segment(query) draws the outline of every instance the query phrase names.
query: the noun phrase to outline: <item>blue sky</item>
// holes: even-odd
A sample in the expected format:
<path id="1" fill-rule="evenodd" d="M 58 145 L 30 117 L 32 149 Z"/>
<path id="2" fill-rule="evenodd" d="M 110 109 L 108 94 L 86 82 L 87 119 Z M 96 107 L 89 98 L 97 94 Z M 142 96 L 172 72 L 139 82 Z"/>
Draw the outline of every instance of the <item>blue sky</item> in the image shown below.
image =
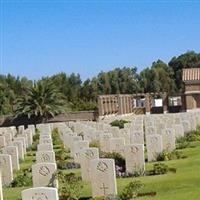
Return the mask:
<path id="1" fill-rule="evenodd" d="M 99 1 L 75 1 L 25 0 L 1 0 L 1 14 L 0 18 L 1 28 L 1 59 L 0 74 L 5 74 L 10 73 L 14 75 L 25 76 L 32 79 L 37 79 L 46 75 L 51 75 L 63 71 L 69 74 L 73 72 L 80 74 L 83 79 L 94 76 L 102 70 L 107 71 L 115 67 L 132 66 L 136 66 L 139 71 L 146 67 L 150 66 L 153 61 L 160 59 L 168 62 L 171 57 L 185 52 L 188 50 L 194 50 L 200 53 L 200 1 L 152 1 Z"/>

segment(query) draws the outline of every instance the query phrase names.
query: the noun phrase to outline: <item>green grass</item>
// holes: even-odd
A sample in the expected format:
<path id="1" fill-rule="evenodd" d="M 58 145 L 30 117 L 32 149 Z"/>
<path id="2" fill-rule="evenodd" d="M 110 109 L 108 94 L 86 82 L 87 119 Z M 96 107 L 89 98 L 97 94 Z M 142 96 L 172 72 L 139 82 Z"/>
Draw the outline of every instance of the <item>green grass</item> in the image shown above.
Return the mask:
<path id="1" fill-rule="evenodd" d="M 137 178 L 121 178 L 117 179 L 118 192 L 122 191 L 125 186 L 132 180 L 140 180 L 144 185 L 142 192 L 157 192 L 156 196 L 152 197 L 142 197 L 138 199 L 145 200 L 149 199 L 158 200 L 195 200 L 200 199 L 200 141 L 192 143 L 193 148 L 188 148 L 180 150 L 188 157 L 184 159 L 168 161 L 164 162 L 169 166 L 177 169 L 177 173 L 169 173 L 165 175 L 154 176 L 150 176 Z M 4 188 L 3 190 L 4 196 L 4 200 L 16 200 L 20 199 L 20 194 L 22 190 L 27 188 Z M 21 164 L 21 168 L 27 168 L 32 165 L 34 160 L 34 156 L 26 156 L 25 160 Z M 91 196 L 91 188 L 89 184 L 85 183 L 81 193 L 83 197 Z M 69 170 L 64 170 L 66 174 L 72 172 L 80 176 L 80 169 L 73 169 Z M 151 169 L 153 164 L 154 163 L 146 163 L 146 169 Z"/>

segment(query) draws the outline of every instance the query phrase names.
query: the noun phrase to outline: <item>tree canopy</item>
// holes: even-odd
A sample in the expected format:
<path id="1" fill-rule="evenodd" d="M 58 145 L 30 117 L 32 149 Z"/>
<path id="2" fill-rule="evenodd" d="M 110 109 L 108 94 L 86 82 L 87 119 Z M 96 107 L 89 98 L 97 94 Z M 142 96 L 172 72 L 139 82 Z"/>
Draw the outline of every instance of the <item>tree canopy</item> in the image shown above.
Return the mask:
<path id="1" fill-rule="evenodd" d="M 189 51 L 179 56 L 173 58 L 167 63 L 161 60 L 154 61 L 152 65 L 137 73 L 137 67 L 128 67 L 116 68 L 107 72 L 102 71 L 94 77 L 83 81 L 79 74 L 72 73 L 68 75 L 64 72 L 59 73 L 49 77 L 44 77 L 40 80 L 34 82 L 25 77 L 16 77 L 9 74 L 7 75 L 0 75 L 0 115 L 24 115 L 33 116 L 31 115 L 41 116 L 45 118 L 67 110 L 77 111 L 82 110 L 93 110 L 97 108 L 97 96 L 101 94 L 131 94 L 141 92 L 167 92 L 171 94 L 184 91 L 184 86 L 182 82 L 182 68 L 193 68 L 195 67 L 200 68 L 200 54 L 193 51 Z"/>

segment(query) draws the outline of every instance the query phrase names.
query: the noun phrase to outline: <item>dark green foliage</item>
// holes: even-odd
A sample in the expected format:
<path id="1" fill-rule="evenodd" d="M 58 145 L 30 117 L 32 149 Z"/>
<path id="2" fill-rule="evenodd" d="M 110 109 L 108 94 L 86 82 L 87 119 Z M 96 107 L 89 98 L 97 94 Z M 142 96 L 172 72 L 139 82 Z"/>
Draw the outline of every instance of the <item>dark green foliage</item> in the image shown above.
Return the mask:
<path id="1" fill-rule="evenodd" d="M 135 199 L 138 195 L 139 192 L 143 186 L 143 184 L 139 181 L 133 181 L 131 182 L 125 187 L 120 195 L 119 195 L 121 200 L 130 200 Z"/>
<path id="2" fill-rule="evenodd" d="M 151 68 L 147 68 L 143 70 L 140 74 L 140 81 L 139 81 L 142 92 L 164 92 L 173 93 L 175 89 L 175 84 L 173 78 L 173 70 L 170 68 L 169 68 L 167 64 L 160 60 L 157 61 L 152 63 L 152 64 Z"/>
<path id="3" fill-rule="evenodd" d="M 33 87 L 28 88 L 27 91 L 26 95 L 22 96 L 21 97 L 17 99 L 17 104 L 15 112 L 16 113 L 16 117 L 20 116 L 37 117 L 43 120 L 44 121 L 50 117 L 54 116 L 57 114 L 62 112 L 64 108 L 64 98 L 63 96 L 54 85 L 53 82 L 49 81 L 50 80 L 43 79 L 43 80 L 36 82 L 33 86 Z"/>
<path id="4" fill-rule="evenodd" d="M 100 149 L 100 142 L 96 140 L 97 141 L 94 141 L 90 142 L 89 147 L 94 147 Z"/>
<path id="5" fill-rule="evenodd" d="M 164 151 L 158 155 L 157 160 L 158 161 L 165 161 L 179 159 L 186 158 L 183 154 L 182 152 L 175 150 L 171 152 L 165 151 Z"/>
<path id="6" fill-rule="evenodd" d="M 26 170 L 21 170 L 17 172 L 17 176 L 14 179 L 11 184 L 11 187 L 23 187 L 32 186 L 32 180 L 31 173 L 31 169 L 24 169 Z"/>
<path id="7" fill-rule="evenodd" d="M 183 91 L 184 89 L 184 85 L 182 81 L 182 69 L 185 68 L 200 68 L 200 53 L 196 53 L 193 51 L 189 51 L 177 57 L 173 57 L 169 63 L 169 67 L 174 71 L 173 79 L 175 80 L 176 90 L 179 91 Z"/>
<path id="8" fill-rule="evenodd" d="M 147 174 L 148 175 L 159 175 L 166 174 L 169 170 L 168 166 L 166 164 L 162 163 L 155 163 L 153 166 L 153 170 L 148 171 Z"/>
<path id="9" fill-rule="evenodd" d="M 38 132 L 36 132 L 36 133 L 33 137 L 33 142 L 32 146 L 27 149 L 28 151 L 33 150 L 31 151 L 36 151 L 37 150 L 37 146 L 39 142 L 39 138 L 40 136 Z"/>
<path id="10" fill-rule="evenodd" d="M 112 126 L 115 126 L 120 128 L 120 129 L 124 128 L 124 124 L 129 123 L 129 121 L 125 120 L 121 120 L 123 119 L 119 120 L 115 120 L 109 124 Z"/>
<path id="11" fill-rule="evenodd" d="M 103 153 L 102 157 L 114 159 L 115 161 L 115 165 L 116 165 L 123 168 L 124 170 L 125 168 L 125 160 L 121 154 L 114 152 L 112 153 Z"/>
<path id="12" fill-rule="evenodd" d="M 81 182 L 81 178 L 76 176 L 76 175 L 72 173 L 68 174 L 64 174 L 64 173 L 60 171 L 57 176 L 58 176 L 59 184 L 59 199 L 62 200 L 78 200 L 80 197 L 80 193 L 83 186 Z"/>
<path id="13" fill-rule="evenodd" d="M 184 90 L 184 86 L 182 80 L 182 68 L 189 68 L 200 67 L 200 53 L 196 53 L 192 51 L 189 51 L 177 57 L 173 57 L 168 64 L 160 60 L 154 61 L 152 65 L 142 71 L 138 75 L 136 67 L 130 67 L 116 68 L 107 72 L 101 72 L 94 77 L 86 80 L 82 82 L 80 75 L 73 73 L 69 75 L 63 72 L 57 74 L 50 77 L 46 77 L 34 83 L 26 78 L 24 77 L 21 78 L 10 75 L 0 75 L 0 115 L 24 115 L 41 117 L 45 119 L 50 116 L 56 115 L 57 113 L 70 111 L 91 110 L 97 110 L 97 97 L 101 94 L 131 94 L 141 92 L 167 92 L 170 94 Z"/>
<path id="14" fill-rule="evenodd" d="M 180 148 L 185 148 L 190 146 L 189 142 L 200 141 L 200 127 L 199 125 L 195 131 L 192 131 L 187 134 L 187 135 L 178 139 L 177 140 L 177 148 L 182 149 Z"/>

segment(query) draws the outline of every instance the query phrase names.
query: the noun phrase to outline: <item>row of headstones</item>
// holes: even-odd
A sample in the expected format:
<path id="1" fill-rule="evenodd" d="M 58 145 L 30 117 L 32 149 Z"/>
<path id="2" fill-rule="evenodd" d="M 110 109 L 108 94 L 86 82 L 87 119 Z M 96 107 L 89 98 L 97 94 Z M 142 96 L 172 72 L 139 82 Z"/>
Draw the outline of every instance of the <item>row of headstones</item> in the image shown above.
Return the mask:
<path id="1" fill-rule="evenodd" d="M 19 170 L 20 168 L 19 162 L 20 160 L 24 160 L 24 157 L 26 153 L 26 149 L 32 145 L 32 141 L 35 130 L 34 126 L 30 125 L 26 130 L 23 126 L 18 127 L 18 132 L 15 127 L 1 128 L 0 129 L 0 152 L 1 150 L 0 157 L 0 200 L 3 200 L 3 197 L 2 186 L 6 186 L 10 185 L 13 180 L 13 174 L 14 170 Z"/>
<path id="2" fill-rule="evenodd" d="M 89 147 L 89 142 L 84 140 L 83 140 L 81 136 L 77 136 L 77 134 L 72 132 L 67 126 L 65 130 L 60 130 L 60 135 L 65 147 L 70 150 L 71 156 L 75 159 L 73 160 L 81 165 L 81 172 L 82 180 L 88 182 L 90 182 L 92 187 L 92 196 L 95 197 L 105 196 L 109 194 L 117 194 L 116 179 L 115 164 L 113 159 L 105 159 L 99 158 L 99 148 Z"/>
<path id="3" fill-rule="evenodd" d="M 71 155 L 74 157 L 75 161 L 81 163 L 81 172 L 83 180 L 91 182 L 92 188 L 93 197 L 100 196 L 105 196 L 108 194 L 117 194 L 116 184 L 116 180 L 115 167 L 114 160 L 110 159 L 105 159 L 99 158 L 99 153 L 97 148 L 89 148 L 89 141 L 85 141 L 82 137 L 77 135 L 68 129 L 69 130 L 63 131 L 62 138 L 65 145 L 67 147 L 71 150 Z M 121 149 L 119 143 L 123 147 L 124 145 L 124 150 L 126 161 L 126 168 L 131 171 L 140 168 L 144 169 L 144 144 L 133 144 L 125 145 L 124 138 L 109 138 L 107 141 L 109 145 L 108 146 L 109 151 L 115 152 Z M 171 148 L 172 151 L 175 147 L 175 134 L 170 134 L 165 129 L 164 134 L 170 137 L 166 139 L 163 134 L 150 134 L 146 136 L 147 149 L 151 149 L 148 152 L 148 160 L 155 160 L 158 154 L 165 148 Z M 163 144 L 163 140 L 167 141 L 166 144 L 167 145 Z"/>
<path id="4" fill-rule="evenodd" d="M 55 174 L 57 170 L 57 166 L 55 158 L 55 153 L 53 149 L 53 143 L 51 135 L 52 129 L 52 124 L 40 124 L 36 126 L 39 131 L 40 136 L 39 137 L 39 143 L 37 146 L 36 159 L 36 163 L 32 165 L 32 174 L 33 188 L 27 189 L 23 191 L 22 192 L 22 200 L 44 199 L 53 200 L 57 200 L 59 199 L 58 194 L 58 182 L 56 178 L 55 179 Z"/>
<path id="5" fill-rule="evenodd" d="M 100 141 L 100 145 L 101 147 L 105 147 L 107 146 L 108 151 L 113 152 L 115 152 L 124 153 L 126 161 L 126 166 L 127 170 L 134 171 L 132 170 L 144 169 L 144 145 L 142 144 L 137 144 L 125 145 L 125 140 L 122 136 L 122 138 L 112 138 L 112 135 L 111 138 L 106 137 L 104 141 L 104 145 L 101 144 L 101 139 Z M 167 150 L 171 151 L 175 149 L 175 141 L 176 137 L 175 132 L 173 128 L 164 128 L 164 130 L 160 133 L 162 134 L 147 134 L 146 137 L 147 150 L 148 160 L 151 161 L 156 160 L 158 154 L 162 152 L 163 150 Z M 98 160 L 99 161 L 103 159 L 95 158 L 97 159 L 95 159 L 90 155 L 97 155 L 98 158 L 98 154 L 92 151 L 92 147 L 88 149 L 83 149 L 83 150 L 79 152 L 80 159 L 81 161 L 81 155 L 84 155 L 83 160 L 88 163 L 87 164 L 82 164 L 81 167 L 81 171 L 83 171 L 82 166 L 86 165 L 87 173 L 87 177 L 92 180 L 92 178 L 95 177 L 95 174 L 92 174 L 93 170 L 92 164 L 92 160 Z M 104 184 L 106 183 L 103 183 L 101 187 L 95 180 L 93 185 L 93 180 L 92 183 L 92 189 L 95 184 L 98 184 L 94 188 L 93 193 L 94 197 L 97 194 L 94 194 L 95 188 L 99 191 L 98 192 L 109 187 Z M 200 121 L 199 119 L 199 115 L 196 113 L 194 113 L 189 115 L 187 114 L 184 116 L 185 120 L 187 119 L 185 116 L 194 116 L 193 120 L 195 119 L 196 123 L 195 124 L 191 130 L 195 130 L 196 126 Z M 71 133 L 66 137 L 71 137 L 72 142 L 74 139 L 81 140 L 79 136 L 74 136 L 70 135 Z M 92 159 L 89 163 L 86 158 L 89 154 Z M 79 145 L 81 143 L 79 142 L 75 142 L 75 146 Z M 177 124 L 181 126 L 181 123 Z M 79 125 L 79 129 L 81 129 L 80 127 Z M 87 172 L 90 171 L 90 173 Z M 97 173 L 97 171 L 94 172 Z M 130 161 L 129 163 L 127 162 Z"/>
<path id="6" fill-rule="evenodd" d="M 61 138 L 66 148 L 70 149 L 71 155 L 74 159 L 76 163 L 77 161 L 81 166 L 81 172 L 82 180 L 86 182 L 90 182 L 92 189 L 92 196 L 94 197 L 105 196 L 109 194 L 113 194 L 113 195 L 117 194 L 116 180 L 115 163 L 113 159 L 99 158 L 99 148 L 89 147 L 89 142 L 83 140 L 81 136 L 77 136 L 77 134 L 72 132 L 70 129 L 66 128 L 65 130 L 61 129 Z M 144 171 L 145 166 L 144 165 L 145 161 L 144 160 L 144 144 L 134 144 L 132 145 L 127 145 L 126 148 L 127 153 L 126 159 L 127 171 L 131 172 L 133 171 Z"/>
<path id="7" fill-rule="evenodd" d="M 22 200 L 43 199 L 58 200 L 58 194 L 57 188 L 58 186 L 56 178 L 53 184 L 56 188 L 52 188 L 46 187 L 49 183 L 52 178 L 52 176 L 56 171 L 57 169 L 55 161 L 55 154 L 53 151 L 53 147 L 51 138 L 50 134 L 51 132 L 50 125 L 38 125 L 37 127 L 40 131 L 40 142 L 38 145 L 38 150 L 36 154 L 36 164 L 32 165 L 32 170 L 33 188 L 22 191 Z M 9 185 L 13 178 L 13 169 L 12 171 L 13 165 L 13 159 L 15 159 L 14 164 L 17 157 L 18 151 L 23 152 L 22 156 L 20 157 L 23 161 L 26 150 L 27 146 L 28 147 L 32 144 L 32 140 L 28 136 L 30 132 L 35 133 L 35 127 L 31 125 L 28 129 L 24 129 L 23 126 L 18 127 L 18 135 L 16 135 L 17 132 L 11 134 L 11 136 L 17 136 L 8 140 L 7 135 L 10 138 L 10 133 L 9 135 L 10 128 L 6 129 L 1 129 L 1 136 L 4 136 L 3 140 L 8 142 L 4 144 L 3 151 L 8 148 L 12 144 L 19 140 L 20 145 L 16 147 L 17 151 L 11 151 L 13 156 L 5 154 L 0 154 L 0 168 L 1 166 L 0 175 L 0 200 L 4 200 L 3 199 L 2 185 Z M 31 129 L 33 131 L 28 131 Z"/>
<path id="8" fill-rule="evenodd" d="M 160 152 L 162 149 L 166 150 L 171 151 L 175 149 L 175 142 L 176 138 L 182 137 L 189 131 L 195 130 L 196 127 L 200 120 L 199 117 L 200 115 L 198 111 L 194 113 L 175 114 L 169 115 L 159 115 L 159 117 L 152 116 L 147 118 L 145 124 L 146 124 L 145 131 L 146 141 L 147 139 L 147 150 L 152 151 L 148 147 L 151 147 L 150 143 L 151 140 L 158 143 L 156 152 Z M 119 154 L 123 152 L 124 140 L 126 144 L 144 144 L 144 138 L 143 123 L 140 117 L 133 129 L 131 126 L 129 132 L 124 129 L 119 130 L 118 127 L 112 127 L 108 130 L 112 133 L 98 131 L 97 134 L 99 133 L 99 136 L 94 139 L 101 141 L 100 144 L 102 151 L 110 152 L 115 151 L 119 151 Z M 78 123 L 76 124 L 72 124 L 76 127 L 73 129 L 78 131 L 82 130 L 83 137 L 85 138 L 85 133 L 86 135 L 89 128 L 84 124 Z M 160 118 L 163 119 L 163 127 L 159 127 L 159 133 L 156 127 L 161 124 L 155 123 L 149 123 L 147 119 L 149 119 L 154 122 L 156 118 L 158 122 Z M 188 124 L 186 130 L 184 124 Z M 193 126 L 189 126 L 192 122 L 193 122 Z M 148 160 L 152 160 L 150 155 Z M 153 135 L 153 137 L 148 137 L 149 135 Z M 170 123 L 169 124 L 169 119 L 172 119 Z M 114 132 L 110 131 L 114 129 Z M 189 129 L 188 127 L 193 127 Z M 158 136 L 161 135 L 162 137 Z M 153 138 L 155 139 L 148 139 Z M 121 148 L 121 152 L 120 151 Z"/>

